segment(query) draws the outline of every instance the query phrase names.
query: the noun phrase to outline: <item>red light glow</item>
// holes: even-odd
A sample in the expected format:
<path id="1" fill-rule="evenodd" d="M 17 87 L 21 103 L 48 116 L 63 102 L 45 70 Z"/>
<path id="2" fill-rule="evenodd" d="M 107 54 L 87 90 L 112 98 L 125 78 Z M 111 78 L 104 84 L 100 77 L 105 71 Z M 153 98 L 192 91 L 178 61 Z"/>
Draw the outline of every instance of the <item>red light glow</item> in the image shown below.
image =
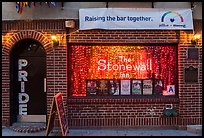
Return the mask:
<path id="1" fill-rule="evenodd" d="M 155 78 L 162 79 L 164 82 L 164 88 L 166 89 L 167 85 L 175 84 L 176 66 L 176 53 L 175 51 L 176 47 L 172 46 L 71 46 L 71 68 L 70 66 L 71 72 L 71 96 L 86 96 L 86 80 L 89 79 L 146 79 L 154 77 Z"/>

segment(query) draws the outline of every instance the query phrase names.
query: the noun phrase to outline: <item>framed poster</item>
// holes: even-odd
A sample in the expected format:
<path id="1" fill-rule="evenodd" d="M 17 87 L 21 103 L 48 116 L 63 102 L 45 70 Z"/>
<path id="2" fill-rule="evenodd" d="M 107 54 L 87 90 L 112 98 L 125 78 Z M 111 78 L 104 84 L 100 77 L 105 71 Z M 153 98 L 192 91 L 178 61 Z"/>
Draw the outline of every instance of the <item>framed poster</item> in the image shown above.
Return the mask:
<path id="1" fill-rule="evenodd" d="M 143 95 L 152 95 L 153 87 L 153 81 L 149 79 L 147 80 L 143 80 Z"/>
<path id="2" fill-rule="evenodd" d="M 131 89 L 130 84 L 130 80 L 121 80 L 121 95 L 130 95 L 130 87 Z"/>
<path id="3" fill-rule="evenodd" d="M 97 80 L 97 89 L 98 95 L 109 95 L 109 80 Z"/>
<path id="4" fill-rule="evenodd" d="M 155 79 L 154 82 L 154 95 L 162 95 L 162 90 L 164 89 L 163 86 L 163 80 L 159 79 Z"/>
<path id="5" fill-rule="evenodd" d="M 119 95 L 120 89 L 120 80 L 110 80 L 110 94 L 113 95 Z"/>
<path id="6" fill-rule="evenodd" d="M 96 80 L 87 80 L 87 95 L 96 95 L 97 93 L 97 87 Z"/>
<path id="7" fill-rule="evenodd" d="M 142 80 L 132 80 L 132 95 L 141 95 L 142 93 Z"/>

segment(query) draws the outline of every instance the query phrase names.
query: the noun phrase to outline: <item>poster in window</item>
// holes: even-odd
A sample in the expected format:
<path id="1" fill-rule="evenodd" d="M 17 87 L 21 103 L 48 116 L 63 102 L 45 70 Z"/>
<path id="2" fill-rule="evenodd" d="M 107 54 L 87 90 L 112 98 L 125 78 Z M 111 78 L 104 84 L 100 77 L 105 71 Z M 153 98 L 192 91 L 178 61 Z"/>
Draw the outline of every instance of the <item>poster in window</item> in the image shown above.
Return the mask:
<path id="1" fill-rule="evenodd" d="M 87 95 L 96 95 L 97 93 L 97 89 L 96 80 L 87 80 Z"/>
<path id="2" fill-rule="evenodd" d="M 143 80 L 143 95 L 152 95 L 153 87 L 153 81 L 151 80 Z"/>
<path id="3" fill-rule="evenodd" d="M 121 95 L 130 95 L 130 87 L 131 89 L 130 84 L 130 80 L 121 80 Z"/>
<path id="4" fill-rule="evenodd" d="M 132 80 L 132 95 L 141 95 L 142 93 L 142 80 Z"/>
<path id="5" fill-rule="evenodd" d="M 109 80 L 98 80 L 97 83 L 97 87 L 98 95 L 109 95 Z"/>
<path id="6" fill-rule="evenodd" d="M 163 85 L 163 80 L 159 79 L 155 79 L 154 82 L 154 95 L 162 95 Z"/>
<path id="7" fill-rule="evenodd" d="M 110 80 L 110 94 L 113 95 L 119 95 L 120 87 L 120 80 Z"/>
<path id="8" fill-rule="evenodd" d="M 163 91 L 163 95 L 166 96 L 175 95 L 175 85 L 167 85 L 167 90 Z"/>

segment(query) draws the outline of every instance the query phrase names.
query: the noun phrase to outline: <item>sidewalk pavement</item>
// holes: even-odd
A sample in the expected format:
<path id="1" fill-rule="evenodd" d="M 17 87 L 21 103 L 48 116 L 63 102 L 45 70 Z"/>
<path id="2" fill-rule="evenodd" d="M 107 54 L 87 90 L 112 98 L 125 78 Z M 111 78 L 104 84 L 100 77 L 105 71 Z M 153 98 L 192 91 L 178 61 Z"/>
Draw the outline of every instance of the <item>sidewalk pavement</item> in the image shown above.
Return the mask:
<path id="1" fill-rule="evenodd" d="M 202 133 L 193 133 L 189 131 L 185 130 L 159 130 L 135 129 L 128 129 L 124 130 L 120 129 L 69 129 L 69 134 L 68 132 L 67 136 L 202 136 Z M 2 136 L 45 136 L 47 132 L 43 131 L 30 133 L 25 133 L 13 131 L 12 129 L 5 127 L 3 128 L 2 129 Z M 61 136 L 61 131 L 59 130 L 52 130 L 50 134 L 47 136 Z"/>

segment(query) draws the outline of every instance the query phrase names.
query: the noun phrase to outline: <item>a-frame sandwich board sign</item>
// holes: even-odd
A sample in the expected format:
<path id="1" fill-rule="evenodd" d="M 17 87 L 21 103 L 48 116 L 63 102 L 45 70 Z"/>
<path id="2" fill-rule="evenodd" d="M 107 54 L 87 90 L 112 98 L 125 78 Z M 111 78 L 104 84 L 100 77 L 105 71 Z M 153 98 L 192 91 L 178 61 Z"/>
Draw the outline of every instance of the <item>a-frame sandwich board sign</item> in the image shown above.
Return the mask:
<path id="1" fill-rule="evenodd" d="M 52 102 L 50 114 L 49 119 L 47 124 L 46 135 L 47 137 L 51 131 L 52 130 L 54 126 L 54 122 L 56 117 L 56 113 L 58 114 L 59 122 L 60 122 L 60 126 L 62 134 L 62 136 L 66 136 L 69 131 L 68 123 L 64 108 L 62 93 L 61 92 L 57 93 L 54 97 Z"/>

